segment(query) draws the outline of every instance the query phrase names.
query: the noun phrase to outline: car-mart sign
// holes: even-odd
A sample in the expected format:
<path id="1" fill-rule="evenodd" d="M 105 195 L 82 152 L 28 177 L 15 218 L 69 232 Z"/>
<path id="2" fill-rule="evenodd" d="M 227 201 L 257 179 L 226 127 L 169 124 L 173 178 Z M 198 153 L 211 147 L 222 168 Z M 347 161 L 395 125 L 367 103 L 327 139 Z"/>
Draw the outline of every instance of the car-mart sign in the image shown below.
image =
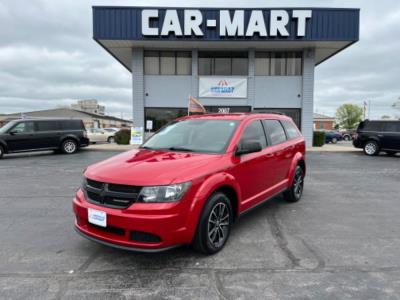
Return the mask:
<path id="1" fill-rule="evenodd" d="M 297 37 L 302 37 L 306 36 L 307 21 L 312 18 L 312 10 L 270 10 L 254 9 L 249 12 L 241 9 L 233 10 L 219 10 L 217 15 L 210 17 L 206 15 L 205 11 L 194 9 L 184 9 L 183 12 L 173 9 L 166 9 L 161 19 L 159 9 L 143 9 L 141 15 L 141 32 L 143 36 L 165 36 L 174 35 L 178 37 L 183 36 L 192 36 L 201 37 L 205 35 L 205 31 L 213 30 L 217 30 L 220 37 L 251 37 L 255 36 L 264 37 L 290 37 L 289 28 L 294 21 L 296 24 L 296 29 L 293 34 Z"/>

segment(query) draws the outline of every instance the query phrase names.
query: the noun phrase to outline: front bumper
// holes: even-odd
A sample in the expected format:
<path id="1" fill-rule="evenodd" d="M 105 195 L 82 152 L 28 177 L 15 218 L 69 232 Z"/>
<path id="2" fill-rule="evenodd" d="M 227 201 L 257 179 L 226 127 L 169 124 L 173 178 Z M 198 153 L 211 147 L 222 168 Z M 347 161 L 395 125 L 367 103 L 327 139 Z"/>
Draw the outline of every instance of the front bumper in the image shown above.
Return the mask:
<path id="1" fill-rule="evenodd" d="M 86 200 L 83 192 L 80 189 L 73 200 L 73 210 L 76 216 L 75 227 L 78 233 L 87 238 L 104 244 L 122 249 L 137 251 L 152 252 L 156 252 L 166 250 L 184 244 L 188 244 L 191 242 L 194 232 L 187 229 L 187 225 L 188 215 L 185 203 L 144 204 L 140 203 L 136 203 L 125 209 L 117 209 L 100 206 L 90 203 Z M 107 227 L 103 228 L 88 222 L 88 208 L 104 211 L 107 215 Z M 137 240 L 137 232 L 143 236 L 157 237 L 152 239 L 144 239 Z"/>

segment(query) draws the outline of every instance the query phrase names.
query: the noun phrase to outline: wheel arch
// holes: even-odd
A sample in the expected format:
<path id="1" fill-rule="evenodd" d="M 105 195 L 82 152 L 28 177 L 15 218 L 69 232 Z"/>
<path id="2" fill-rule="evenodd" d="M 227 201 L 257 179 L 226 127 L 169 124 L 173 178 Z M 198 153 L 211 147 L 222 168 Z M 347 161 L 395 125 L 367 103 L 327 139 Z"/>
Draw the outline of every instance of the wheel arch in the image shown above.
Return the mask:
<path id="1" fill-rule="evenodd" d="M 74 140 L 77 144 L 78 147 L 80 147 L 80 143 L 78 138 L 76 136 L 72 135 L 65 135 L 60 138 L 59 147 L 60 149 L 64 141 L 70 139 Z"/>
<path id="2" fill-rule="evenodd" d="M 294 172 L 295 174 L 296 167 L 299 166 L 303 169 L 305 175 L 307 170 L 306 165 L 305 159 L 304 155 L 298 152 L 293 158 L 289 171 L 288 176 L 288 186 L 291 186 L 293 182 Z"/>

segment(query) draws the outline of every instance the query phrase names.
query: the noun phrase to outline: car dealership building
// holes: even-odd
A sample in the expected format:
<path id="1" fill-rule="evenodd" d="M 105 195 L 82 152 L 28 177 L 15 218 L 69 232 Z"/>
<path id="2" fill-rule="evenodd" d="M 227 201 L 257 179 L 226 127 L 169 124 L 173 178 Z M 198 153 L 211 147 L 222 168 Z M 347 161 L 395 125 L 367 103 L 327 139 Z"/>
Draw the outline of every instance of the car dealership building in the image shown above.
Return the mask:
<path id="1" fill-rule="evenodd" d="M 93 38 L 109 53 L 132 73 L 133 125 L 147 131 L 146 124 L 153 124 L 153 131 L 172 119 L 187 114 L 188 99 L 189 95 L 198 99 L 209 112 L 278 112 L 290 115 L 302 131 L 309 147 L 312 143 L 313 118 L 314 68 L 318 65 L 359 40 L 359 9 L 313 8 L 162 8 L 130 7 L 93 7 Z"/>

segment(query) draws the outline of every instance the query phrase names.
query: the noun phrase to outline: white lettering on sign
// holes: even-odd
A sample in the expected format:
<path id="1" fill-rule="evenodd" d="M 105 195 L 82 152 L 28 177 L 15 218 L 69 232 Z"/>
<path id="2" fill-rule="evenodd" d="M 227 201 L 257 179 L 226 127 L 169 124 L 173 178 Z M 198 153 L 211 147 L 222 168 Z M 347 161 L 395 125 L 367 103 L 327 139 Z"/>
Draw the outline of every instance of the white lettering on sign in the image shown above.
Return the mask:
<path id="1" fill-rule="evenodd" d="M 312 10 L 293 10 L 291 16 L 287 10 L 273 10 L 265 11 L 258 9 L 252 10 L 247 24 L 245 24 L 245 10 L 219 10 L 219 22 L 214 18 L 206 19 L 201 10 L 193 9 L 183 10 L 183 19 L 180 20 L 176 9 L 165 9 L 164 18 L 160 17 L 158 9 L 144 9 L 142 12 L 142 36 L 168 36 L 171 34 L 177 36 L 193 36 L 201 37 L 205 35 L 204 30 L 210 30 L 217 31 L 221 37 L 251 37 L 255 35 L 262 37 L 275 37 L 279 36 L 287 38 L 290 34 L 288 30 L 292 21 L 297 23 L 297 30 L 293 33 L 298 37 L 302 37 L 306 36 L 307 20 L 312 19 Z M 268 18 L 267 13 L 269 13 L 269 24 L 266 24 L 265 19 Z"/>

